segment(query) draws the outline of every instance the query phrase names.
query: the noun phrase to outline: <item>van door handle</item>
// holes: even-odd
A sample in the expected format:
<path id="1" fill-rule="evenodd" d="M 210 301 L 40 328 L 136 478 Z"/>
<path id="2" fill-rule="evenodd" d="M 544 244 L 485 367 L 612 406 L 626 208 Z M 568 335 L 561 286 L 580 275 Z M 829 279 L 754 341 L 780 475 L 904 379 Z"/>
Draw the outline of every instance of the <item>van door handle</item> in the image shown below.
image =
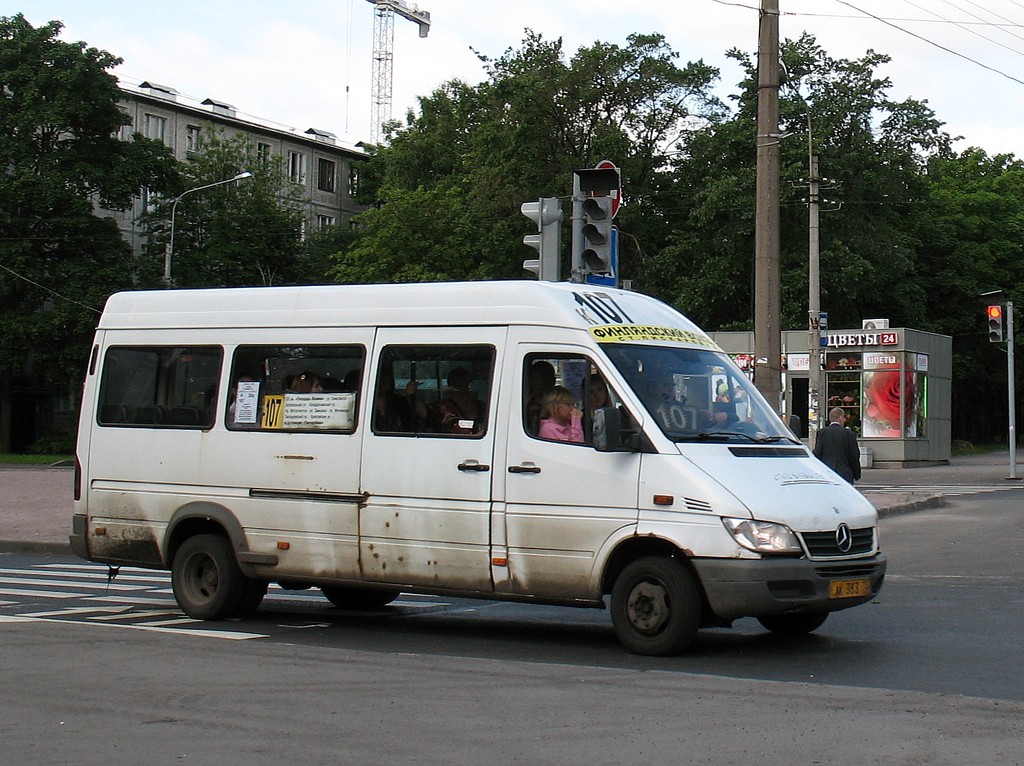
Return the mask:
<path id="1" fill-rule="evenodd" d="M 517 473 L 522 474 L 529 473 L 536 474 L 541 472 L 541 468 L 531 463 L 528 463 L 520 465 L 513 465 L 508 467 L 508 473 Z"/>
<path id="2" fill-rule="evenodd" d="M 490 470 L 490 466 L 486 464 L 482 464 L 475 461 L 467 461 L 458 464 L 458 470 L 465 471 L 486 472 Z"/>

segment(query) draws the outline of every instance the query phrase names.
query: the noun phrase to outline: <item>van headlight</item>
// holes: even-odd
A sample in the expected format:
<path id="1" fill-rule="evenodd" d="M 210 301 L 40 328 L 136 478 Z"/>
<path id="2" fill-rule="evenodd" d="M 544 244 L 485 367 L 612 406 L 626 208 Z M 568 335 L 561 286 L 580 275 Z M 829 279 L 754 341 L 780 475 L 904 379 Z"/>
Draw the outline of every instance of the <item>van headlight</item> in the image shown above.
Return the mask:
<path id="1" fill-rule="evenodd" d="M 741 546 L 763 554 L 798 554 L 803 551 L 795 533 L 785 525 L 777 523 L 737 518 L 723 518 L 722 520 L 727 529 Z"/>

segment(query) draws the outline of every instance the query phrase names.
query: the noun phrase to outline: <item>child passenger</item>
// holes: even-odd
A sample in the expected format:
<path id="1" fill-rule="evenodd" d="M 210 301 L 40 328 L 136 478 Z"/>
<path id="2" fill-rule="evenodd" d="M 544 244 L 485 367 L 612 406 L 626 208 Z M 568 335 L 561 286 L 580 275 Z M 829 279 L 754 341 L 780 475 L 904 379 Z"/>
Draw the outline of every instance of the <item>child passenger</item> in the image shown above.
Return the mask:
<path id="1" fill-rule="evenodd" d="M 573 442 L 583 442 L 584 440 L 580 411 L 576 408 L 573 395 L 569 390 L 561 386 L 554 386 L 544 393 L 541 403 L 541 417 L 538 434 L 540 438 L 553 440 Z"/>

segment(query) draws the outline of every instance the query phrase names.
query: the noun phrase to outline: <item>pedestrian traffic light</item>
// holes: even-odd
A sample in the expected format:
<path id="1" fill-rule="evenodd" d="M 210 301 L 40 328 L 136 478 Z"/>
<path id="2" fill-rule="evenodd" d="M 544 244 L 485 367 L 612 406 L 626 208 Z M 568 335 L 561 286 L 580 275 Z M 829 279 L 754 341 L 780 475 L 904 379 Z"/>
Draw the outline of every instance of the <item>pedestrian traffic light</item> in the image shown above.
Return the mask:
<path id="1" fill-rule="evenodd" d="M 1002 305 L 989 305 L 986 310 L 987 321 L 988 325 L 988 333 L 989 341 L 998 343 L 1003 341 L 1003 310 Z"/>
<path id="2" fill-rule="evenodd" d="M 525 235 L 522 242 L 538 251 L 538 258 L 524 260 L 523 267 L 537 275 L 540 280 L 558 282 L 560 278 L 561 247 L 560 242 L 562 215 L 561 205 L 558 198 L 542 198 L 534 202 L 522 203 L 521 212 L 537 224 L 538 233 Z"/>
<path id="3" fill-rule="evenodd" d="M 613 198 L 609 196 L 592 196 L 584 199 L 582 205 L 584 220 L 582 231 L 583 245 L 581 256 L 583 272 L 587 274 L 609 274 L 613 272 L 612 258 Z"/>

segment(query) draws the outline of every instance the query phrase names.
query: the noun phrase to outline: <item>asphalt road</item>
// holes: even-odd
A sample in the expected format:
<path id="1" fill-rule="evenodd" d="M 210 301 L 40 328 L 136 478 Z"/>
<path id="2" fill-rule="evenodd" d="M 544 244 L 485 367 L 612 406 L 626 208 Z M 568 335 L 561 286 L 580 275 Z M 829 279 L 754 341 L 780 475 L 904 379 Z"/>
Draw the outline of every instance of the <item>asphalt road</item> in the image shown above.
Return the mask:
<path id="1" fill-rule="evenodd" d="M 730 763 L 1024 764 L 1024 667 L 1019 661 L 1024 633 L 1024 561 L 1018 532 L 1024 489 L 950 497 L 948 506 L 884 519 L 881 533 L 891 569 L 877 602 L 833 615 L 816 635 L 794 642 L 779 641 L 748 620 L 729 630 L 705 631 L 691 652 L 677 658 L 643 658 L 626 654 L 616 642 L 604 612 L 408 596 L 382 614 L 342 615 L 314 592 L 273 593 L 255 618 L 246 621 L 194 624 L 173 607 L 165 575 L 126 570 L 107 587 L 102 568 L 92 570 L 76 559 L 0 555 L 0 655 L 5 671 L 0 693 L 0 734 L 5 764 L 217 763 L 222 764 L 387 762 L 393 764 L 476 764 L 492 760 L 531 764 Z"/>

